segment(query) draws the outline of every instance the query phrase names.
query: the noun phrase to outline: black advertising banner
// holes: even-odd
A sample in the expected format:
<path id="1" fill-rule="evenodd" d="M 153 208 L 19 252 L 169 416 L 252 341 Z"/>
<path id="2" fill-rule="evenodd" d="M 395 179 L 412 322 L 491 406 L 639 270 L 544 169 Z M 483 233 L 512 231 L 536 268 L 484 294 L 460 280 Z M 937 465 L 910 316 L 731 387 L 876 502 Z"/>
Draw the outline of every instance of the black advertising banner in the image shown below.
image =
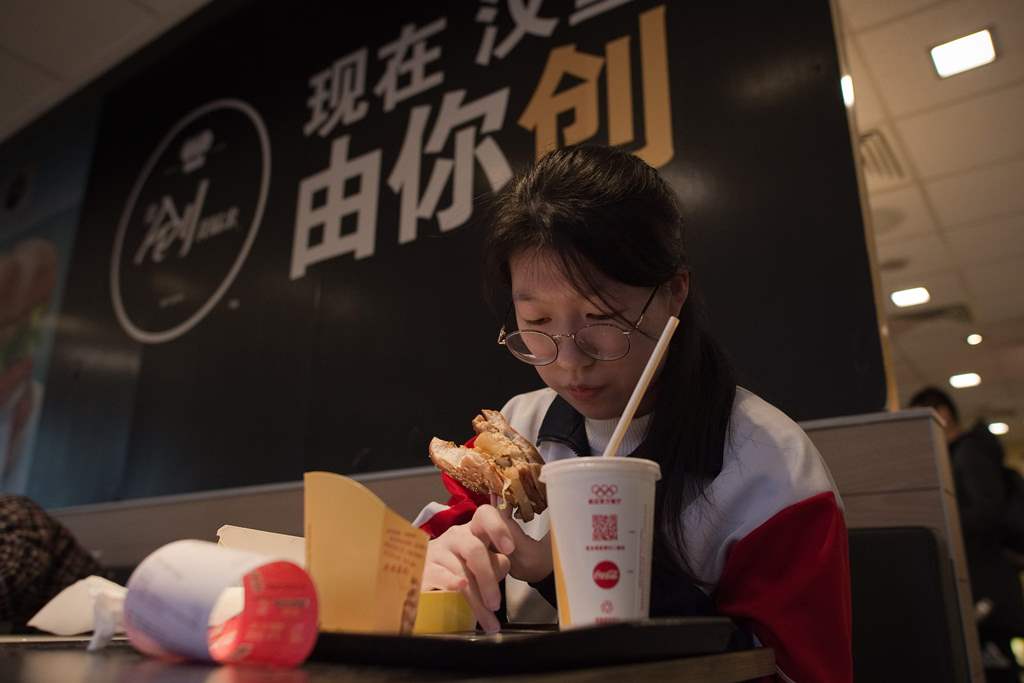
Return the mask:
<path id="1" fill-rule="evenodd" d="M 536 374 L 495 344 L 498 324 L 480 295 L 481 202 L 548 148 L 582 142 L 620 145 L 658 167 L 680 192 L 689 226 L 697 280 L 708 300 L 713 326 L 736 360 L 744 382 L 798 419 L 880 410 L 885 390 L 871 282 L 828 3 L 687 3 L 634 0 L 483 0 L 447 3 L 389 3 L 389 12 L 362 17 L 349 2 L 252 3 L 173 50 L 166 59 L 106 97 L 83 216 L 76 241 L 43 417 L 46 447 L 36 456 L 34 495 L 51 504 L 69 504 L 299 479 L 304 470 L 319 468 L 348 473 L 423 466 L 430 436 L 461 437 L 479 407 L 500 407 L 512 394 L 541 386 Z"/>

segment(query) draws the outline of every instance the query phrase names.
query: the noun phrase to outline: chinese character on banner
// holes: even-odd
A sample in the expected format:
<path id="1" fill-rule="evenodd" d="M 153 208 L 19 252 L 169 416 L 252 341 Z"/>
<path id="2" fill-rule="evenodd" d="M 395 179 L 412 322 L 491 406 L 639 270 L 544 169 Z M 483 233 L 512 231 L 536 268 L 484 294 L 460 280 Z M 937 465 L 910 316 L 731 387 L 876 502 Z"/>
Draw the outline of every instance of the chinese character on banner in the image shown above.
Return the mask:
<path id="1" fill-rule="evenodd" d="M 312 116 L 303 129 L 304 135 L 308 136 L 315 132 L 325 137 L 336 127 L 339 121 L 346 126 L 361 120 L 367 113 L 368 103 L 359 99 L 364 95 L 367 63 L 367 49 L 363 48 L 335 61 L 331 67 L 315 74 L 308 80 L 312 93 L 307 102 Z"/>
<path id="2" fill-rule="evenodd" d="M 388 59 L 385 72 L 374 88 L 374 93 L 384 99 L 383 109 L 386 113 L 392 111 L 398 103 L 443 83 L 444 77 L 443 70 L 427 74 L 426 66 L 439 59 L 441 55 L 441 47 L 437 46 L 427 49 L 427 39 L 443 31 L 446 26 L 446 18 L 436 20 L 425 26 L 417 29 L 414 24 L 404 25 L 398 39 L 378 49 L 378 59 Z M 404 85 L 400 84 L 400 80 L 408 80 Z"/>
<path id="3" fill-rule="evenodd" d="M 575 5 L 576 11 L 568 17 L 570 26 L 575 26 L 584 21 L 628 3 L 633 0 L 575 0 Z"/>
<path id="4" fill-rule="evenodd" d="M 512 172 L 505 156 L 489 133 L 499 131 L 503 126 L 509 94 L 508 87 L 469 102 L 464 102 L 465 90 L 450 91 L 444 95 L 436 121 L 424 145 L 424 137 L 431 108 L 428 104 L 417 106 L 412 109 L 399 156 L 388 180 L 389 187 L 400 196 L 399 244 L 407 243 L 416 239 L 418 219 L 431 219 L 436 213 L 439 226 L 443 232 L 463 225 L 472 213 L 473 190 L 475 163 L 479 163 L 493 191 L 499 190 L 512 178 Z M 441 153 L 454 130 L 454 158 L 436 158 L 424 191 L 420 196 L 422 156 Z M 452 199 L 449 207 L 436 211 L 442 192 L 452 182 Z M 479 119 L 480 125 L 472 123 Z"/>
<path id="5" fill-rule="evenodd" d="M 358 259 L 373 256 L 375 245 L 377 209 L 381 162 L 381 151 L 377 149 L 355 158 L 349 158 L 350 135 L 343 135 L 332 142 L 329 168 L 301 180 L 296 215 L 290 276 L 294 279 L 304 276 L 307 266 L 351 252 Z M 353 215 L 355 219 L 354 229 L 342 230 L 342 220 Z M 349 191 L 349 181 L 358 181 L 358 189 Z"/>
<path id="6" fill-rule="evenodd" d="M 498 16 L 497 0 L 481 0 L 485 6 L 480 7 L 476 16 L 476 22 L 487 24 L 476 57 L 476 64 L 487 66 L 493 56 L 503 60 L 527 34 L 542 37 L 550 37 L 558 24 L 559 19 L 538 16 L 543 0 L 507 0 L 508 11 L 516 27 L 496 46 L 498 29 L 494 24 Z"/>
<path id="7" fill-rule="evenodd" d="M 574 43 L 552 49 L 537 86 L 518 121 L 520 126 L 534 133 L 536 158 L 559 146 L 558 118 L 562 113 L 573 112 L 573 121 L 561 131 L 565 146 L 583 142 L 597 134 L 600 120 L 598 80 L 604 67 L 606 83 L 608 145 L 619 146 L 634 142 L 634 109 L 630 47 L 630 35 L 606 42 L 604 57 L 577 51 Z M 661 167 L 674 157 L 665 21 L 665 6 L 661 5 L 639 15 L 639 28 L 642 86 L 644 146 L 633 152 L 654 167 Z M 566 73 L 583 81 L 556 93 Z"/>

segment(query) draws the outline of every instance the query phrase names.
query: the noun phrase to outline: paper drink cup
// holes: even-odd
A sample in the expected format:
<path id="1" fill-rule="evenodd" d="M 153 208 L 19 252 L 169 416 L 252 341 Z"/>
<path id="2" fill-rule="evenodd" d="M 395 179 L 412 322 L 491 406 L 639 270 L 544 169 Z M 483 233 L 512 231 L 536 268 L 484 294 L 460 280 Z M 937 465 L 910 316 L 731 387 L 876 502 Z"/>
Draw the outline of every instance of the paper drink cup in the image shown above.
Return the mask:
<path id="1" fill-rule="evenodd" d="M 650 460 L 625 457 L 581 457 L 552 462 L 543 467 L 540 478 L 546 485 L 560 629 L 648 618 L 654 517 L 655 485 L 661 476 L 659 464 Z"/>

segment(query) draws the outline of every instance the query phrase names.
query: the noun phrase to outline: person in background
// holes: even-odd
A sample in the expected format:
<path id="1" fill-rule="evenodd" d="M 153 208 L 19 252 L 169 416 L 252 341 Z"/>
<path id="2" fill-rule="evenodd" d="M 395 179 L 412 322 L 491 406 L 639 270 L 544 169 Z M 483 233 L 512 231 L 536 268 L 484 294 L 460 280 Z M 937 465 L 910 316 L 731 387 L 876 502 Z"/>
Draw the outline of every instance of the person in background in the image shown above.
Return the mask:
<path id="1" fill-rule="evenodd" d="M 63 589 L 82 578 L 103 572 L 100 565 L 76 540 L 68 530 L 30 499 L 20 496 L 0 495 L 0 631 L 22 631 L 32 616 Z"/>
<path id="2" fill-rule="evenodd" d="M 988 431 L 987 425 L 981 420 L 967 431 L 962 428 L 957 407 L 946 393 L 934 387 L 927 387 L 916 393 L 910 400 L 910 407 L 930 407 L 936 411 L 942 424 L 949 449 L 973 596 L 978 607 L 979 632 L 988 682 L 1011 681 L 1018 683 L 1019 668 L 1010 647 L 1010 639 L 1024 635 L 1024 598 L 1017 570 L 1004 552 L 1002 541 L 1006 524 L 1007 491 L 1003 471 L 1004 453 L 999 440 Z"/>

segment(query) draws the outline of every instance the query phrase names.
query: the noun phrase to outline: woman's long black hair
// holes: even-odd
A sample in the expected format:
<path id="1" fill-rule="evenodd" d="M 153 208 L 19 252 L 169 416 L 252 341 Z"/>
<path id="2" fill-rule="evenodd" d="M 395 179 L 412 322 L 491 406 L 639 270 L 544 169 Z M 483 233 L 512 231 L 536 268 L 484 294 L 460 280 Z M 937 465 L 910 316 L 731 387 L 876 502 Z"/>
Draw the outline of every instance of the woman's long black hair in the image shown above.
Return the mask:
<path id="1" fill-rule="evenodd" d="M 653 287 L 663 284 L 679 272 L 690 272 L 682 219 L 675 193 L 657 171 L 633 155 L 611 148 L 585 145 L 560 149 L 543 156 L 530 170 L 514 179 L 494 200 L 484 250 L 485 291 L 495 310 L 504 312 L 511 283 L 509 261 L 514 254 L 539 250 L 556 255 L 569 282 L 584 296 L 601 297 L 593 277 L 593 268 L 613 279 L 632 286 Z M 640 451 L 661 466 L 662 477 L 657 494 L 657 522 L 660 538 L 688 576 L 695 579 L 686 555 L 681 513 L 684 505 L 702 495 L 710 481 L 720 472 L 736 390 L 735 375 L 723 351 L 707 331 L 696 279 L 691 271 L 690 291 L 657 385 L 653 418 Z"/>

